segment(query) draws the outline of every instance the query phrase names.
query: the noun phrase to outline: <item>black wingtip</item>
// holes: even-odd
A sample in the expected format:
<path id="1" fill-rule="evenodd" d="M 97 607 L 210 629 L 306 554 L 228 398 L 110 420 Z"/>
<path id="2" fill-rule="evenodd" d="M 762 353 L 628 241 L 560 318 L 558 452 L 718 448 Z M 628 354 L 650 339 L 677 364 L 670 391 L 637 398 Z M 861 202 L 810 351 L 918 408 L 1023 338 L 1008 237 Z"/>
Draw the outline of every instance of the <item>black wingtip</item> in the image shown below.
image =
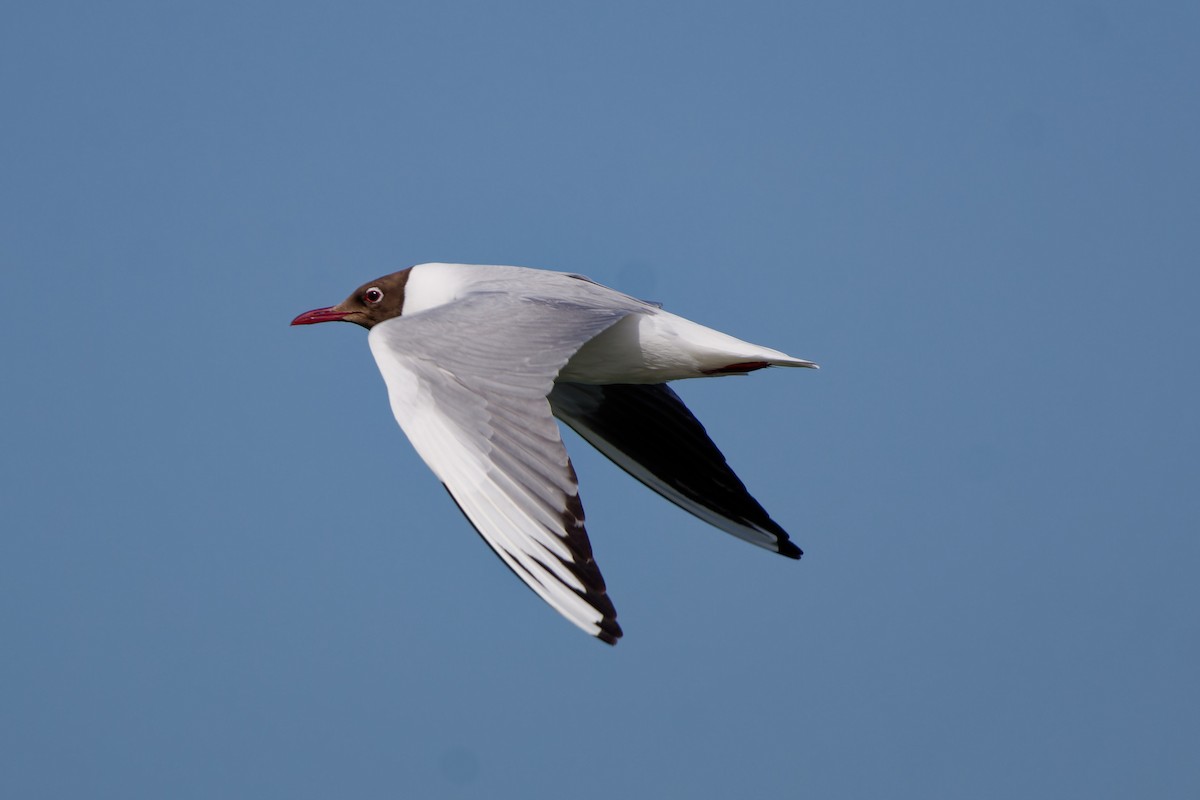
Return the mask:
<path id="1" fill-rule="evenodd" d="M 616 645 L 617 641 L 623 636 L 623 632 L 620 626 L 615 619 L 610 618 L 606 618 L 599 623 L 601 630 L 594 636 L 599 640 L 611 646 Z"/>
<path id="2" fill-rule="evenodd" d="M 590 591 L 581 595 L 588 604 L 603 614 L 603 618 L 596 623 L 600 630 L 593 635 L 598 639 L 609 645 L 615 645 L 623 635 L 623 631 L 616 619 L 616 611 L 606 592 L 602 587 L 599 591 Z"/>
<path id="3" fill-rule="evenodd" d="M 790 540 L 782 540 L 778 546 L 778 553 L 786 557 L 796 560 L 802 559 L 803 551 Z"/>

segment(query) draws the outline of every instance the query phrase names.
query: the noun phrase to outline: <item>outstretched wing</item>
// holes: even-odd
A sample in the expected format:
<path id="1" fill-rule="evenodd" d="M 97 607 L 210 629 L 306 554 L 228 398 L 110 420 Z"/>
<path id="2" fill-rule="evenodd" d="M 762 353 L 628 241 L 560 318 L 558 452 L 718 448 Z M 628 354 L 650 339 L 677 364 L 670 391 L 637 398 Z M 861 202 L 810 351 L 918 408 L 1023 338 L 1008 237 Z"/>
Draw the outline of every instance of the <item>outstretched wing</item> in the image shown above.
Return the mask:
<path id="1" fill-rule="evenodd" d="M 370 347 L 386 383 L 394 416 L 428 467 L 440 479 L 476 531 L 533 591 L 578 627 L 612 645 L 622 634 L 586 534 L 577 480 L 547 400 L 555 375 L 581 345 L 633 310 L 551 299 L 521 297 L 505 293 L 475 294 L 408 317 L 402 316 L 374 325 L 369 334 Z"/>
<path id="2" fill-rule="evenodd" d="M 803 553 L 751 495 L 697 420 L 667 384 L 623 384 L 593 385 L 559 382 L 548 397 L 554 413 L 612 461 L 654 491 L 699 518 L 739 538 L 797 560 Z"/>

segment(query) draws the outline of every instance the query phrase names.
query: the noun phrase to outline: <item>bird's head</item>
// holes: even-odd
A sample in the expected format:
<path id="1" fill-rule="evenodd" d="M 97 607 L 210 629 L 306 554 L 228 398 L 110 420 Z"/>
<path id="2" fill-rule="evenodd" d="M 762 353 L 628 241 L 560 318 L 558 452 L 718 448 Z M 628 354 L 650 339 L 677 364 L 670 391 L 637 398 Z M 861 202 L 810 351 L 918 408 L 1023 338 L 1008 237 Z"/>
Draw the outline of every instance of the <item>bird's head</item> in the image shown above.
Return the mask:
<path id="1" fill-rule="evenodd" d="M 333 321 L 351 322 L 368 329 L 381 322 L 401 315 L 404 302 L 404 290 L 410 270 L 406 269 L 363 284 L 339 305 L 311 310 L 299 315 L 292 321 L 291 325 L 302 325 Z"/>

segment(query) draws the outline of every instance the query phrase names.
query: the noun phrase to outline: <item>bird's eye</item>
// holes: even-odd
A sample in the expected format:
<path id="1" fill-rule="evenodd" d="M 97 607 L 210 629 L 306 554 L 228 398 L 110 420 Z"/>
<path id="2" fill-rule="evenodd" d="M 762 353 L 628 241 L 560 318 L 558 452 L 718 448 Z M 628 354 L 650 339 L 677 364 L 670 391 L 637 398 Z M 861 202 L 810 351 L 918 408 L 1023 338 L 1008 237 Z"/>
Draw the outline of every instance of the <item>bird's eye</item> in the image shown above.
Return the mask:
<path id="1" fill-rule="evenodd" d="M 369 305 L 378 304 L 383 298 L 384 294 L 378 287 L 371 287 L 364 291 L 362 297 L 364 302 Z"/>

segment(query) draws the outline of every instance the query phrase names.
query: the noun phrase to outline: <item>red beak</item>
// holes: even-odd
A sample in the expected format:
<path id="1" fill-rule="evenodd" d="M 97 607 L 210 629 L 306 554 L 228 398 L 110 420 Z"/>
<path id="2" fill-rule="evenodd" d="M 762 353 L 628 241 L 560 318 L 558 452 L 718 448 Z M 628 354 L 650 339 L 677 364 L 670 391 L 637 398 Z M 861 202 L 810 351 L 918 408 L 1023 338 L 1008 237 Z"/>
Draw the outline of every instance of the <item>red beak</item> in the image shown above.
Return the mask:
<path id="1" fill-rule="evenodd" d="M 311 310 L 301 314 L 292 321 L 290 325 L 301 325 L 312 324 L 331 321 L 341 321 L 351 312 L 339 310 L 335 307 L 328 307 Z"/>

